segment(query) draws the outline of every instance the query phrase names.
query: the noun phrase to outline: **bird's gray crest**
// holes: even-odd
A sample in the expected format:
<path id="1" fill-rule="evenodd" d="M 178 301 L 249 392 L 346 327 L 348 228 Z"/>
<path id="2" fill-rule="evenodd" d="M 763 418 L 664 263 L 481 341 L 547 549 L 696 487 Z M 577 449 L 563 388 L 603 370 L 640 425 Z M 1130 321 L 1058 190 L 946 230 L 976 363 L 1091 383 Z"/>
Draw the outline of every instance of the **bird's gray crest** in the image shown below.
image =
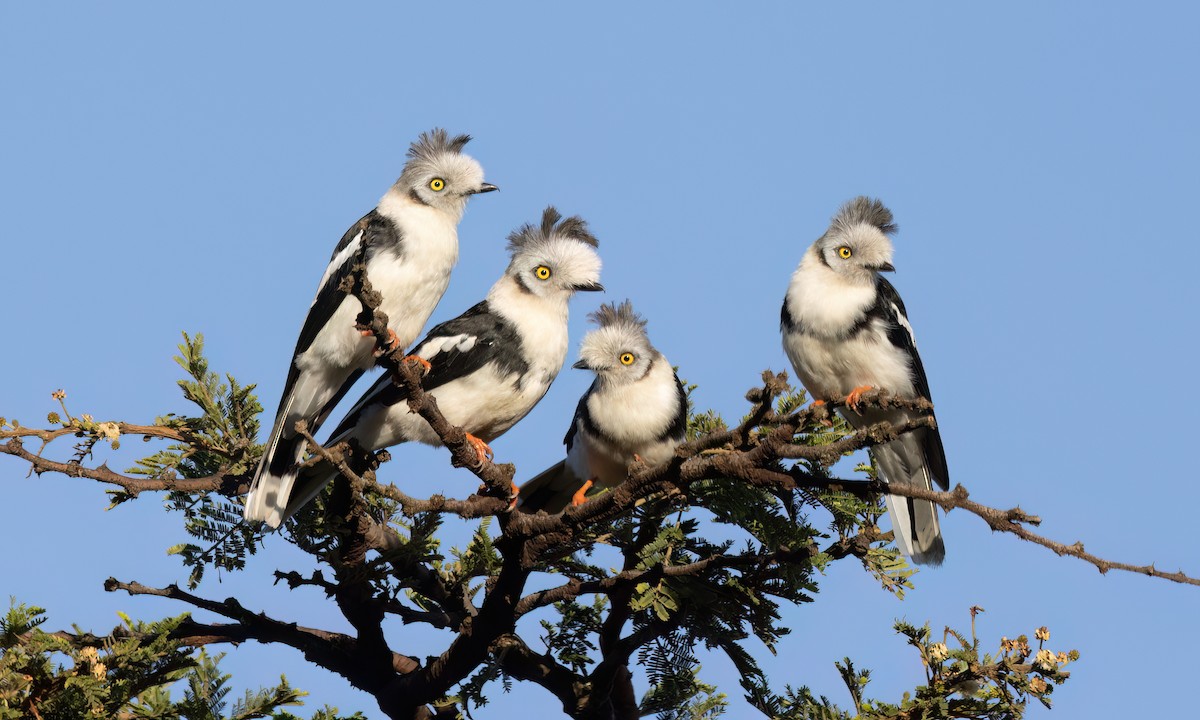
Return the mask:
<path id="1" fill-rule="evenodd" d="M 601 328 L 626 325 L 644 332 L 647 321 L 635 312 L 630 301 L 625 299 L 618 307 L 615 303 L 608 303 L 601 305 L 599 309 L 589 314 L 589 318 Z"/>
<path id="2" fill-rule="evenodd" d="M 427 162 L 432 162 L 440 155 L 444 153 L 460 154 L 463 148 L 471 139 L 471 135 L 463 134 L 452 137 L 444 128 L 435 128 L 431 131 L 422 133 L 417 140 L 412 143 L 406 156 L 414 160 L 423 160 Z"/>
<path id="3" fill-rule="evenodd" d="M 877 228 L 886 235 L 891 235 L 897 232 L 898 227 L 894 221 L 892 212 L 878 199 L 863 196 L 859 196 L 847 202 L 841 207 L 831 221 L 831 230 L 845 232 L 857 225 L 867 224 Z"/>
<path id="4" fill-rule="evenodd" d="M 588 229 L 586 221 L 578 216 L 572 216 L 564 219 L 554 206 L 548 206 L 543 212 L 540 226 L 528 223 L 513 231 L 508 237 L 508 250 L 513 255 L 535 244 L 549 241 L 553 238 L 570 238 L 587 244 L 594 248 L 598 248 L 598 241 Z"/>

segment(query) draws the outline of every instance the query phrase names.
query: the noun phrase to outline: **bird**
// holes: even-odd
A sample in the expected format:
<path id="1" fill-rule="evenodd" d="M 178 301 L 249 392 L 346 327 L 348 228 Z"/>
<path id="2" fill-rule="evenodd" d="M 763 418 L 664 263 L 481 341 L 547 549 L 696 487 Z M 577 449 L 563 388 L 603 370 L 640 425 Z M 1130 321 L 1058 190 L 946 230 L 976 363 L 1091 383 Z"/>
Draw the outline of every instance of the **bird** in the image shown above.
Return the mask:
<path id="1" fill-rule="evenodd" d="M 818 403 L 845 399 L 844 419 L 857 428 L 885 421 L 895 425 L 919 415 L 908 409 L 870 409 L 857 407 L 863 393 L 873 388 L 903 399 L 931 398 L 929 385 L 903 301 L 893 286 L 881 273 L 894 272 L 892 235 L 898 231 L 892 213 L 880 200 L 859 196 L 841 206 L 825 233 L 808 248 L 791 278 L 781 311 L 781 331 L 784 350 L 801 382 Z M 869 450 L 880 476 L 888 484 L 947 489 L 949 480 L 942 439 L 937 428 L 922 428 Z M 930 501 L 888 494 L 885 499 L 899 550 L 917 564 L 940 565 L 946 552 L 935 505 Z"/>
<path id="2" fill-rule="evenodd" d="M 435 326 L 410 354 L 430 362 L 430 369 L 421 382 L 423 389 L 436 398 L 440 410 L 449 422 L 463 428 L 481 460 L 493 454 L 488 444 L 526 416 L 543 397 L 565 363 L 568 347 L 568 301 L 578 291 L 601 291 L 598 241 L 579 216 L 565 218 L 552 206 L 545 209 L 539 225 L 526 224 L 511 233 L 507 241 L 511 259 L 502 277 L 492 286 L 485 299 L 457 317 Z M 425 419 L 409 410 L 406 391 L 384 374 L 354 405 L 332 433 L 326 446 L 354 440 L 362 450 L 373 451 L 412 441 L 438 446 L 442 442 Z M 273 516 L 285 520 L 311 501 L 338 472 L 327 460 L 302 467 L 295 485 L 279 495 Z"/>
<path id="3" fill-rule="evenodd" d="M 370 333 L 356 330 L 356 318 L 362 308 L 359 300 L 339 288 L 357 262 L 365 263 L 365 274 L 383 299 L 378 309 L 387 314 L 391 347 L 406 347 L 416 339 L 445 291 L 458 256 L 457 226 L 471 196 L 499 189 L 484 180 L 483 169 L 475 159 L 463 153 L 470 135 L 451 136 L 445 129 L 437 128 L 422 134 L 411 144 L 400 176 L 372 210 L 350 228 L 335 247 L 297 340 L 275 421 L 245 501 L 243 516 L 250 523 L 264 522 L 274 528 L 280 524 L 281 498 L 287 498 L 306 447 L 304 438 L 295 431 L 296 421 L 304 420 L 313 434 L 361 375 L 374 365 L 376 341 Z"/>
<path id="4" fill-rule="evenodd" d="M 652 346 L 646 331 L 646 320 L 635 313 L 628 299 L 619 306 L 607 303 L 589 317 L 599 326 L 584 337 L 575 368 L 592 370 L 596 377 L 579 402 L 565 439 L 566 458 L 525 483 L 519 490 L 519 510 L 530 513 L 542 510 L 553 514 L 585 502 L 590 491 L 614 488 L 626 480 L 630 463 L 638 460 L 652 467 L 670 460 L 676 447 L 685 440 L 688 412 L 687 393 L 666 357 Z"/>

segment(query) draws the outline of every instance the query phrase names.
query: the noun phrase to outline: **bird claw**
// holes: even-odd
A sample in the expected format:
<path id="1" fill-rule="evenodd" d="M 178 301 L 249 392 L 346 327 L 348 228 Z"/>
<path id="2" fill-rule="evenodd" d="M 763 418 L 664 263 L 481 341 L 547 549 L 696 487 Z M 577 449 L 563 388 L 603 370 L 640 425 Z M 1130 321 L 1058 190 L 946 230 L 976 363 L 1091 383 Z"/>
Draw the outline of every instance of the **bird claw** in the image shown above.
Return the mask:
<path id="1" fill-rule="evenodd" d="M 857 406 L 861 400 L 861 396 L 866 392 L 874 389 L 873 386 L 867 385 L 854 387 L 846 397 L 845 402 L 847 407 L 853 410 L 857 411 Z"/>
<path id="2" fill-rule="evenodd" d="M 423 369 L 422 374 L 428 374 L 432 367 L 430 362 L 416 355 L 408 355 L 402 360 L 407 361 L 414 361 L 422 366 Z"/>
<path id="3" fill-rule="evenodd" d="M 511 485 L 508 505 L 506 510 L 511 511 L 516 508 L 519 498 L 519 487 L 514 481 L 510 481 Z M 481 483 L 478 488 L 475 494 L 483 495 L 488 489 L 488 485 L 485 483 Z"/>
<path id="4" fill-rule="evenodd" d="M 583 486 L 572 495 L 571 502 L 571 507 L 577 507 L 587 501 L 586 495 L 587 491 L 594 485 L 592 478 L 584 482 Z"/>
<path id="5" fill-rule="evenodd" d="M 399 339 L 395 332 L 392 328 L 388 328 L 388 341 L 386 347 L 382 348 L 376 348 L 374 352 L 375 357 L 380 357 L 395 350 L 401 344 Z M 369 330 L 360 330 L 360 334 L 364 337 L 373 337 L 374 331 Z"/>
<path id="6" fill-rule="evenodd" d="M 466 439 L 473 447 L 477 454 L 479 462 L 482 463 L 486 460 L 491 460 L 495 457 L 492 449 L 482 440 L 469 433 L 465 433 Z"/>
<path id="7" fill-rule="evenodd" d="M 832 427 L 833 423 L 828 417 L 828 411 L 823 409 L 823 413 L 827 416 L 819 421 L 821 425 L 828 427 Z M 813 409 L 824 408 L 826 401 L 817 399 L 812 401 L 810 408 Z"/>

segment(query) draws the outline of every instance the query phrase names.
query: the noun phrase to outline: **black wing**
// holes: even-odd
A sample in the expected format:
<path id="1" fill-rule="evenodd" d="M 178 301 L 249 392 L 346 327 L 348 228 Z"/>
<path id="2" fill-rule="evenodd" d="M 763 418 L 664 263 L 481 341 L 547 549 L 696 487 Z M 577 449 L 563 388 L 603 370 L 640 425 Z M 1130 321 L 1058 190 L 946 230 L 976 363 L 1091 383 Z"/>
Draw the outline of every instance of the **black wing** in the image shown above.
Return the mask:
<path id="1" fill-rule="evenodd" d="M 877 302 L 868 315 L 883 319 L 887 324 L 887 336 L 890 343 L 904 352 L 910 358 L 912 378 L 918 395 L 932 401 L 926 373 L 919 355 L 907 316 L 904 304 L 895 288 L 881 275 L 877 282 Z"/>
<path id="2" fill-rule="evenodd" d="M 374 245 L 399 245 L 402 234 L 393 221 L 373 210 L 347 230 L 331 255 L 330 264 L 338 263 L 320 288 L 299 335 L 294 356 L 307 351 L 318 334 L 325 326 L 346 297 L 345 293 L 339 289 L 342 280 L 349 275 L 353 266 L 360 258 L 362 251 Z M 348 253 L 338 262 L 339 256 L 357 240 L 360 251 Z"/>
<path id="3" fill-rule="evenodd" d="M 678 408 L 676 416 L 671 424 L 660 436 L 657 440 L 662 441 L 669 439 L 678 438 L 681 440 L 686 436 L 688 413 L 688 400 L 686 390 L 676 374 L 674 377 L 677 388 L 677 392 Z"/>
<path id="4" fill-rule="evenodd" d="M 582 421 L 585 426 L 593 425 L 590 416 L 587 405 L 588 399 L 595 389 L 597 381 L 593 381 L 593 383 L 580 399 L 563 442 L 569 454 L 572 447 L 579 423 Z"/>
<path id="5" fill-rule="evenodd" d="M 501 373 L 515 373 L 520 376 L 527 372 L 529 367 L 521 351 L 521 341 L 516 329 L 501 316 L 490 311 L 487 301 L 482 301 L 456 318 L 435 326 L 412 352 L 430 362 L 431 368 L 422 381 L 422 387 L 428 392 L 455 380 L 470 375 L 490 363 L 496 365 Z M 407 391 L 394 383 L 389 375 L 385 374 L 379 378 L 350 411 L 330 437 L 335 437 L 356 425 L 366 407 L 378 405 L 389 407 L 407 400 Z M 435 353 L 429 351 L 433 344 L 440 344 Z M 459 337 L 457 342 L 449 344 L 443 341 Z"/>
<path id="6" fill-rule="evenodd" d="M 522 352 L 521 339 L 515 327 L 499 314 L 491 312 L 486 300 L 477 304 L 459 316 L 434 327 L 413 352 L 430 362 L 432 367 L 422 382 L 423 389 L 430 390 L 472 373 L 493 362 L 503 374 L 515 373 L 522 377 L 530 368 Z M 460 337 L 476 339 L 472 346 L 466 347 L 463 341 L 441 349 L 427 357 L 421 352 L 428 344 L 440 338 Z"/>
<path id="7" fill-rule="evenodd" d="M 932 401 L 927 375 L 917 349 L 904 304 L 897 291 L 884 277 L 880 276 L 877 282 L 877 301 L 870 314 L 883 319 L 887 322 L 887 336 L 890 343 L 904 352 L 909 357 L 913 383 L 918 395 Z M 948 470 L 940 434 L 936 428 L 922 433 L 925 456 L 931 473 L 943 489 L 948 489 Z"/>
<path id="8" fill-rule="evenodd" d="M 788 297 L 785 295 L 782 305 L 781 312 L 781 319 L 780 328 L 782 332 L 787 332 L 793 330 L 797 324 L 788 307 Z"/>

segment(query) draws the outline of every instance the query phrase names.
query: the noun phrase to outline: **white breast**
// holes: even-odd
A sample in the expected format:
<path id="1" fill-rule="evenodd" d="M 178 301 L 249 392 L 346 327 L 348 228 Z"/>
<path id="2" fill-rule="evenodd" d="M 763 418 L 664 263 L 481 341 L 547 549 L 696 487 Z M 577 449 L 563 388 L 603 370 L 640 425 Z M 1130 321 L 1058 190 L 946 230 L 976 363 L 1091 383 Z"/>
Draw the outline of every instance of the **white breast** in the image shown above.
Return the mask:
<path id="1" fill-rule="evenodd" d="M 566 297 L 541 297 L 522 290 L 511 277 L 505 276 L 492 287 L 487 298 L 491 311 L 501 315 L 517 329 L 518 336 L 522 338 L 521 353 L 531 369 L 523 383 L 543 386 L 536 399 L 541 397 L 562 368 L 568 349 L 568 306 Z"/>
<path id="2" fill-rule="evenodd" d="M 817 399 L 826 400 L 842 399 L 854 388 L 867 385 L 901 396 L 915 396 L 908 356 L 886 340 L 885 329 L 878 320 L 869 328 L 847 340 L 818 337 L 799 333 L 787 334 L 784 339 L 784 349 L 805 388 Z"/>
<path id="3" fill-rule="evenodd" d="M 405 198 L 393 190 L 383 197 L 378 207 L 380 213 L 395 222 L 402 236 L 400 248 L 370 248 L 366 260 L 366 273 L 373 287 L 383 298 L 379 309 L 388 315 L 389 327 L 395 331 L 401 346 L 407 348 L 416 340 L 445 291 L 458 254 L 457 227 L 452 218 L 443 213 Z M 374 363 L 374 338 L 362 336 L 353 326 L 362 308 L 357 298 L 347 296 L 314 341 L 309 351 L 297 358 L 297 365 L 301 370 L 318 371 L 329 369 L 344 373 L 352 368 L 369 369 Z"/>
<path id="4" fill-rule="evenodd" d="M 664 453 L 657 440 L 676 418 L 678 410 L 678 391 L 669 362 L 660 353 L 648 375 L 636 382 L 619 386 L 603 386 L 589 397 L 588 408 L 592 421 L 613 444 L 612 450 L 629 461 L 635 452 L 652 465 L 670 456 L 670 447 Z"/>
<path id="5" fill-rule="evenodd" d="M 834 400 L 843 398 L 854 388 L 867 385 L 898 395 L 909 396 L 915 394 L 909 356 L 887 340 L 888 325 L 880 319 L 872 320 L 868 327 L 850 334 L 874 303 L 876 295 L 875 287 L 848 283 L 819 262 L 811 249 L 793 276 L 786 299 L 788 311 L 802 331 L 784 332 L 783 346 L 801 382 L 817 400 Z"/>
<path id="6" fill-rule="evenodd" d="M 823 336 L 842 336 L 859 321 L 874 302 L 876 294 L 874 286 L 850 283 L 820 262 L 811 248 L 793 274 L 786 299 L 791 316 L 809 332 Z"/>

